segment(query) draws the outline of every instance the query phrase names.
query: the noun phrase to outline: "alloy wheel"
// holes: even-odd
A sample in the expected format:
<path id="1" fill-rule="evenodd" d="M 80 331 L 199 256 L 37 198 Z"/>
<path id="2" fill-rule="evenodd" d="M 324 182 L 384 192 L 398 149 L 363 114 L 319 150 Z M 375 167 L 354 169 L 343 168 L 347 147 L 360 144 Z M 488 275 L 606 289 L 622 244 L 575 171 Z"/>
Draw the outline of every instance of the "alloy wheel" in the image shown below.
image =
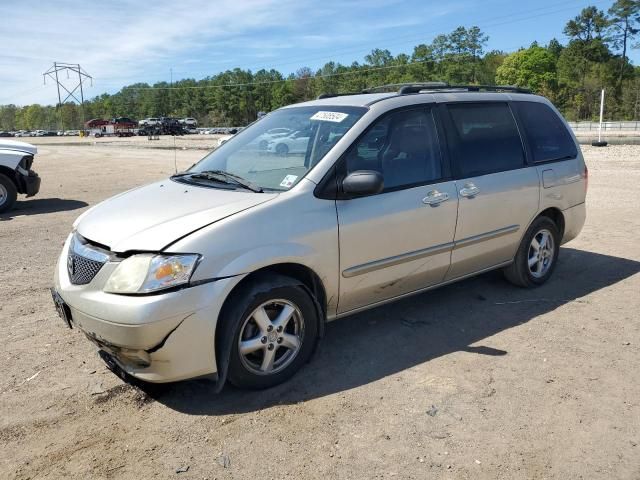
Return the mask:
<path id="1" fill-rule="evenodd" d="M 550 231 L 546 229 L 542 229 L 535 234 L 531 241 L 528 252 L 528 267 L 531 275 L 537 278 L 543 277 L 550 269 L 555 257 L 555 245 L 553 236 Z"/>
<path id="2" fill-rule="evenodd" d="M 243 322 L 238 341 L 238 349 L 243 366 L 253 373 L 261 375 L 271 375 L 281 371 L 290 365 L 301 349 L 304 332 L 304 319 L 298 307 L 288 300 L 279 299 L 266 302 L 257 307 Z"/>

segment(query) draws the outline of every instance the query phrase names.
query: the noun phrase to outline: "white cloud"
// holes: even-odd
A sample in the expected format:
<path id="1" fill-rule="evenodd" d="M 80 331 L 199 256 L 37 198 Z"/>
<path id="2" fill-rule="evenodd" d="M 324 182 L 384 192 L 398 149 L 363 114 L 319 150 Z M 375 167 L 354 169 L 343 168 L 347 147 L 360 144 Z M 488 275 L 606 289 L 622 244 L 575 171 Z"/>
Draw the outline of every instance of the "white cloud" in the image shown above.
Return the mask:
<path id="1" fill-rule="evenodd" d="M 174 79 L 195 75 L 196 69 L 208 67 L 215 70 L 201 71 L 200 77 L 238 66 L 254 68 L 278 66 L 268 62 L 295 68 L 304 64 L 306 60 L 332 59 L 341 50 L 356 59 L 362 56 L 351 52 L 369 50 L 365 46 L 386 48 L 379 41 L 381 31 L 400 31 L 437 18 L 455 7 L 450 4 L 442 8 L 423 6 L 411 17 L 401 10 L 401 1 L 361 0 L 350 2 L 326 0 L 321 4 L 296 0 L 219 0 L 215 2 L 198 0 L 157 0 L 149 2 L 137 0 L 111 0 L 107 3 L 82 0 L 57 0 L 53 2 L 23 0 L 10 6 L 7 2 L 0 3 L 0 15 L 4 19 L 0 35 L 0 104 L 55 103 L 57 96 L 53 80 L 42 85 L 42 74 L 56 61 L 78 63 L 94 77 L 94 86 L 85 90 L 86 99 L 140 81 L 152 82 L 169 79 L 169 69 L 173 67 Z M 427 8 L 429 16 L 422 15 Z"/>
<path id="2" fill-rule="evenodd" d="M 146 78 L 161 66 L 164 78 L 169 76 L 164 64 L 177 56 L 179 62 L 199 60 L 189 57 L 189 52 L 209 45 L 215 48 L 216 41 L 243 34 L 263 25 L 278 26 L 291 19 L 287 13 L 296 11 L 293 0 L 263 1 L 252 0 L 208 2 L 189 0 L 177 2 L 144 2 L 136 1 L 110 1 L 107 6 L 102 2 L 67 1 L 57 2 L 22 2 L 9 8 L 7 4 L 0 6 L 0 16 L 13 19 L 0 30 L 0 42 L 3 46 L 0 56 L 0 71 L 5 72 L 0 78 L 0 103 L 14 102 L 21 103 L 36 101 L 54 103 L 56 94 L 51 81 L 47 87 L 42 86 L 42 74 L 56 61 L 80 63 L 95 79 L 95 87 L 87 92 L 88 96 L 97 94 L 101 87 L 121 86 L 138 78 Z"/>

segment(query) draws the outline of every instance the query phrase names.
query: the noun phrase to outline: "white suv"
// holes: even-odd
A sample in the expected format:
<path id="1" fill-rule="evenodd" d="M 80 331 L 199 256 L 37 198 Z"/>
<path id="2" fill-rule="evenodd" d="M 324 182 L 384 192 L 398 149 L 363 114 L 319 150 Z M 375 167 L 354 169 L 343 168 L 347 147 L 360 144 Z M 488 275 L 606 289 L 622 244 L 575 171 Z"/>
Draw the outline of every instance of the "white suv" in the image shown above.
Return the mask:
<path id="1" fill-rule="evenodd" d="M 0 139 L 0 213 L 8 211 L 12 208 L 17 198 L 17 194 L 24 194 L 28 197 L 36 195 L 39 191 L 41 180 L 39 176 L 31 169 L 33 164 L 34 156 L 37 152 L 37 148 L 33 145 L 23 142 L 15 141 L 4 139 Z"/>

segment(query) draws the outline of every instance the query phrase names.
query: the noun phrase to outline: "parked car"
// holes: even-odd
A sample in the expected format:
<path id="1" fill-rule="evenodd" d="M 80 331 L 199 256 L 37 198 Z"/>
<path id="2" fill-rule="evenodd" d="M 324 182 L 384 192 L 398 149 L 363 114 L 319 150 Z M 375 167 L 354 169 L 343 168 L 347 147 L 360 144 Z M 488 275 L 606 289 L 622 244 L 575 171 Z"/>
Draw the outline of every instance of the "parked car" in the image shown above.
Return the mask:
<path id="1" fill-rule="evenodd" d="M 286 155 L 290 153 L 304 153 L 306 150 L 309 143 L 309 138 L 311 134 L 310 130 L 299 130 L 287 135 L 269 139 L 266 146 L 266 150 L 282 155 Z"/>
<path id="2" fill-rule="evenodd" d="M 317 100 L 281 108 L 243 130 L 186 171 L 114 197 L 93 207 L 78 218 L 63 247 L 55 273 L 53 298 L 61 317 L 95 343 L 110 366 L 146 381 L 163 382 L 208 376 L 244 388 L 266 388 L 285 381 L 310 359 L 326 322 L 494 269 L 502 269 L 508 281 L 520 287 L 537 287 L 549 280 L 559 260 L 560 245 L 576 237 L 583 227 L 588 173 L 580 148 L 563 118 L 547 99 L 513 87 L 453 87 L 411 84 L 394 91 L 323 97 Z M 250 144 L 275 127 L 298 131 L 297 155 L 256 151 Z"/>
<path id="3" fill-rule="evenodd" d="M 111 119 L 111 123 L 114 124 L 129 124 L 134 126 L 140 123 L 133 120 L 128 117 L 115 117 Z"/>
<path id="4" fill-rule="evenodd" d="M 32 169 L 33 160 L 38 148 L 28 143 L 10 140 L 0 140 L 0 214 L 9 211 L 14 205 L 18 194 L 24 194 L 28 197 L 34 196 L 38 193 L 41 181 L 39 176 Z"/>
<path id="5" fill-rule="evenodd" d="M 269 144 L 279 138 L 285 137 L 293 133 L 293 130 L 286 128 L 275 128 L 271 129 L 253 140 L 252 144 L 260 150 L 267 150 Z"/>
<path id="6" fill-rule="evenodd" d="M 160 125 L 162 123 L 160 118 L 150 117 L 151 118 L 147 118 L 138 121 L 138 125 L 141 127 L 152 126 Z"/>
<path id="7" fill-rule="evenodd" d="M 13 133 L 5 131 L 0 131 L 0 137 L 13 137 L 14 135 Z"/>
<path id="8" fill-rule="evenodd" d="M 179 121 L 182 124 L 188 127 L 197 127 L 197 121 L 195 118 L 187 117 L 189 118 L 184 118 Z"/>

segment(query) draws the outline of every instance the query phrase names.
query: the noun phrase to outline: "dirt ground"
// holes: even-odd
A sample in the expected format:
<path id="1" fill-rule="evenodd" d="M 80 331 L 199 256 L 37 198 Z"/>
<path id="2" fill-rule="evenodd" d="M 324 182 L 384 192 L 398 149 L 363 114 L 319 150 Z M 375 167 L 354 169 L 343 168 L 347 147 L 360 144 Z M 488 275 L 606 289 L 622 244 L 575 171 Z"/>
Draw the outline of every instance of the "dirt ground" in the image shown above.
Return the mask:
<path id="1" fill-rule="evenodd" d="M 640 479 L 640 230 L 640 146 L 583 147 L 590 169 L 587 222 L 580 237 L 562 248 L 557 269 L 550 283 L 533 291 L 512 287 L 494 272 L 329 324 L 321 347 L 310 364 L 286 384 L 264 392 L 241 391 L 228 387 L 218 396 L 207 381 L 185 382 L 146 392 L 124 383 L 105 368 L 92 346 L 77 330 L 69 331 L 55 313 L 49 293 L 55 262 L 74 219 L 90 206 L 120 191 L 167 176 L 174 169 L 174 151 L 148 147 L 147 138 L 75 142 L 47 138 L 26 140 L 42 144 L 34 166 L 43 179 L 40 195 L 20 202 L 14 212 L 0 216 L 0 478 L 34 478 L 323 479 L 423 478 L 464 479 Z M 204 155 L 202 150 L 180 149 L 176 155 L 179 170 Z M 213 145 L 214 137 L 202 139 L 178 139 L 178 148 Z M 172 139 L 152 144 L 157 147 L 172 146 Z"/>

